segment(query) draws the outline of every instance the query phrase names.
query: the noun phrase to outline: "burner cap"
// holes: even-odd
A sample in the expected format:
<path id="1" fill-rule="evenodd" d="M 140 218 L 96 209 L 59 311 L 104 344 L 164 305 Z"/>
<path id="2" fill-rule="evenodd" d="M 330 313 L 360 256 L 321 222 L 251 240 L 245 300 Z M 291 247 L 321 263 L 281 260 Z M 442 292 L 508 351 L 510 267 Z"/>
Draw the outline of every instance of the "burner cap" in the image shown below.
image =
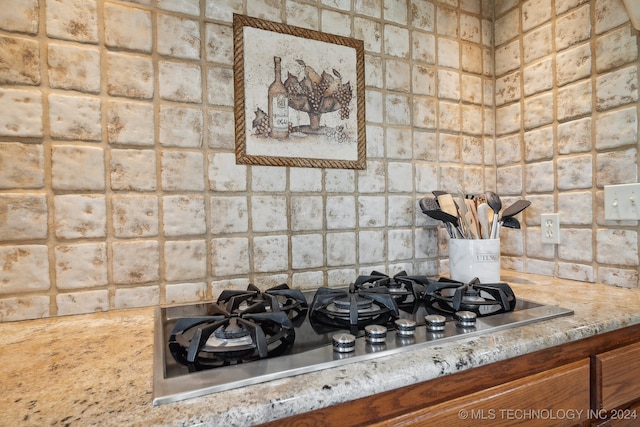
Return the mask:
<path id="1" fill-rule="evenodd" d="M 477 309 L 479 305 L 487 301 L 486 299 L 480 296 L 480 292 L 476 290 L 471 288 L 467 288 L 464 293 L 462 297 L 462 302 L 461 306 L 469 309 L 473 310 Z"/>
<path id="2" fill-rule="evenodd" d="M 405 284 L 394 280 L 392 280 L 388 283 L 387 288 L 389 289 L 390 293 L 396 293 L 407 292 L 407 289 Z"/>
<path id="3" fill-rule="evenodd" d="M 214 331 L 214 337 L 221 339 L 234 339 L 241 338 L 245 337 L 249 335 L 249 331 L 244 327 L 240 325 L 235 321 L 231 321 L 227 326 L 222 326 Z"/>
<path id="4" fill-rule="evenodd" d="M 345 310 L 349 310 L 352 303 L 352 299 L 348 296 L 341 298 L 336 298 L 332 301 L 337 309 Z M 364 310 L 370 308 L 372 305 L 372 301 L 358 296 L 355 300 L 358 310 Z"/>

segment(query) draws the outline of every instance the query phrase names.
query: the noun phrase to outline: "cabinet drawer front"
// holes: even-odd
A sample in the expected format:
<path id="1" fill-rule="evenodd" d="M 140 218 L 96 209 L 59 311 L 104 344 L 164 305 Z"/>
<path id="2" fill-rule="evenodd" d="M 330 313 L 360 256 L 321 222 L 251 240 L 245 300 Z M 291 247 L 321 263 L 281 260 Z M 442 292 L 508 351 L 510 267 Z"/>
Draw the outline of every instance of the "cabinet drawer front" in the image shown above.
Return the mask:
<path id="1" fill-rule="evenodd" d="M 590 375 L 589 359 L 580 361 L 513 381 L 398 417 L 376 424 L 376 426 L 410 426 L 443 425 L 448 427 L 488 425 L 495 426 L 573 426 L 588 418 L 590 397 L 589 391 Z"/>
<path id="2" fill-rule="evenodd" d="M 596 400 L 599 408 L 610 410 L 627 403 L 640 398 L 640 343 L 617 349 L 595 356 L 596 382 L 595 386 Z"/>

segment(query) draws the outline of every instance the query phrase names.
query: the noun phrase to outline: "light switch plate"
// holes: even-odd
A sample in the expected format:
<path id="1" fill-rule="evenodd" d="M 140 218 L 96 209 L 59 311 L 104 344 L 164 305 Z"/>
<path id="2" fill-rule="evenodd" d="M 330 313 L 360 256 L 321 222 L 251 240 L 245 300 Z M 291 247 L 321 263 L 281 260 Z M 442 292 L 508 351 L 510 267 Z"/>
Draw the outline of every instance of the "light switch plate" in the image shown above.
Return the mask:
<path id="1" fill-rule="evenodd" d="M 604 205 L 605 220 L 640 220 L 640 183 L 630 183 L 632 184 L 606 185 L 604 188 Z"/>
<path id="2" fill-rule="evenodd" d="M 553 244 L 560 244 L 560 236 L 559 213 L 551 213 L 549 214 L 541 214 L 541 239 L 542 243 Z"/>

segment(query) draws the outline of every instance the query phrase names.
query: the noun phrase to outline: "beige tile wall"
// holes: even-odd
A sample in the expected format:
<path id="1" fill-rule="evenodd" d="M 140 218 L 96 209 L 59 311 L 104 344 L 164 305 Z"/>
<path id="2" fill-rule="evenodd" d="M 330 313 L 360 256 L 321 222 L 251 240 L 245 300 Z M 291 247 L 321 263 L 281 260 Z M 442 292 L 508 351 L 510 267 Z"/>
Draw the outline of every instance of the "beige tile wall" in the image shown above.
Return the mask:
<path id="1" fill-rule="evenodd" d="M 638 182 L 638 32 L 632 28 L 621 0 L 531 0 L 496 2 L 496 139 L 497 189 L 502 194 L 529 198 L 534 204 L 526 212 L 526 229 L 524 233 L 506 230 L 503 263 L 513 269 L 586 281 L 596 281 L 623 287 L 638 287 L 638 221 L 605 221 L 603 213 L 603 185 Z M 561 244 L 557 246 L 540 243 L 540 213 L 560 212 Z"/>
<path id="2" fill-rule="evenodd" d="M 602 2 L 549 1 L 540 11 L 535 2 L 496 1 L 496 48 L 493 44 L 494 5 L 492 0 L 307 0 L 274 2 L 265 0 L 136 0 L 5 0 L 0 22 L 0 286 L 0 321 L 4 321 L 211 299 L 225 288 L 245 288 L 250 281 L 263 288 L 284 282 L 300 288 L 343 285 L 369 270 L 431 274 L 446 272 L 446 235 L 417 209 L 418 198 L 436 188 L 455 192 L 461 182 L 469 193 L 496 188 L 508 198 L 526 196 L 534 201 L 521 232 L 505 233 L 505 265 L 518 269 L 637 287 L 637 223 L 592 223 L 603 184 L 631 179 L 626 170 L 636 168 L 637 108 L 637 42 L 616 1 L 610 18 L 597 19 Z M 231 26 L 233 12 L 364 40 L 366 73 L 367 169 L 363 171 L 249 166 L 236 165 L 233 117 L 233 44 Z M 564 243 L 556 249 L 535 243 L 539 212 L 561 211 Z M 595 59 L 590 72 L 578 66 L 558 67 L 559 62 L 576 60 L 560 54 L 587 46 Z M 608 131 L 604 124 L 630 121 L 636 127 L 623 133 Z M 621 244 L 632 246 L 629 259 L 609 255 Z M 589 18 L 589 30 L 575 21 Z M 598 52 L 619 52 L 603 60 Z M 624 50 L 612 49 L 622 39 Z M 494 93 L 499 105 L 494 117 Z"/>
<path id="3" fill-rule="evenodd" d="M 436 224 L 417 210 L 417 197 L 439 187 L 453 191 L 464 180 L 469 191 L 479 191 L 494 183 L 493 158 L 492 9 L 488 1 L 325 0 L 321 1 L 211 0 L 162 1 L 6 0 L 0 22 L 0 218 L 0 321 L 210 299 L 227 287 L 244 288 L 250 281 L 264 288 L 284 282 L 299 288 L 346 285 L 359 273 L 373 270 L 436 274 L 439 266 Z M 233 117 L 233 44 L 231 23 L 234 12 L 365 40 L 366 59 L 367 169 L 363 171 L 250 166 L 236 165 Z"/>

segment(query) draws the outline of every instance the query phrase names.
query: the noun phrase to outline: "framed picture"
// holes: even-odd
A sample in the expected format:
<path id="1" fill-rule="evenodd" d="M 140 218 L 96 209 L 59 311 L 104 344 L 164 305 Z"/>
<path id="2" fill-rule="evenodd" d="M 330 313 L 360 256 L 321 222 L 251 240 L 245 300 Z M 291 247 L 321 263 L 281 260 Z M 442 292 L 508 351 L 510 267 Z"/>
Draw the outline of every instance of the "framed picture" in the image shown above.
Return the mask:
<path id="1" fill-rule="evenodd" d="M 235 14 L 233 21 L 234 43 L 234 105 L 237 164 L 356 169 L 366 169 L 366 157 L 364 75 L 364 47 L 362 41 Z"/>

